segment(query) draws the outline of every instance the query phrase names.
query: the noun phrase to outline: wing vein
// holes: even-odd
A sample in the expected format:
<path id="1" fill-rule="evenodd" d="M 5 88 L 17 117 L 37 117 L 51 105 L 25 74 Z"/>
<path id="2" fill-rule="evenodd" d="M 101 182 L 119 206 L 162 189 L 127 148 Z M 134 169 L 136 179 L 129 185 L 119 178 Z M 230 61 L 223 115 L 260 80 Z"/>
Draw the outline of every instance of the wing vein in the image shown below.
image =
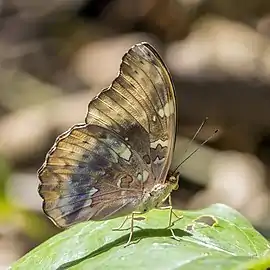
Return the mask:
<path id="1" fill-rule="evenodd" d="M 164 107 L 165 103 L 164 106 L 161 100 L 160 95 L 159 95 L 155 85 L 153 81 L 151 79 L 149 75 L 141 68 L 137 65 L 137 63 L 130 58 L 129 60 L 139 69 L 142 71 L 151 83 L 153 87 L 155 90 L 157 96 L 160 101 L 160 104 Z M 153 103 L 145 91 L 143 90 L 148 98 L 153 107 L 155 112 L 158 117 L 157 117 L 159 120 L 159 115 Z M 163 124 L 160 120 L 162 127 L 163 125 Z M 128 62 L 124 62 L 127 64 L 128 64 Z M 165 120 L 166 126 L 167 124 Z M 140 88 L 143 89 L 143 87 Z"/>

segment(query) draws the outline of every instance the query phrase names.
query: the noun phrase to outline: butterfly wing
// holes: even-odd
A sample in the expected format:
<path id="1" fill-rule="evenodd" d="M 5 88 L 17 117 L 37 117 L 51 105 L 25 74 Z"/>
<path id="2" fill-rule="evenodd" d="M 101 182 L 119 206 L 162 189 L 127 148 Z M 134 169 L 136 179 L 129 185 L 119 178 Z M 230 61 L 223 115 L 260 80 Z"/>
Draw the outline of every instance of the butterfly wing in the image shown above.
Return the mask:
<path id="1" fill-rule="evenodd" d="M 96 220 L 111 218 L 128 214 L 135 210 L 142 200 L 143 192 L 146 188 L 151 189 L 155 182 L 165 181 L 172 157 L 175 138 L 176 112 L 174 90 L 170 76 L 163 62 L 155 50 L 147 42 L 133 46 L 123 57 L 119 74 L 110 87 L 102 91 L 95 99 L 90 102 L 86 119 L 86 124 L 73 127 L 64 134 L 59 136 L 51 150 L 47 154 L 45 162 L 38 172 L 41 183 L 38 191 L 44 200 L 43 205 L 44 212 L 59 226 L 67 227 L 75 223 L 91 219 Z"/>
<path id="2" fill-rule="evenodd" d="M 67 227 L 75 223 L 88 220 L 99 220 L 111 218 L 128 214 L 135 210 L 136 206 L 140 203 L 143 189 L 143 182 L 148 180 L 151 176 L 149 172 L 149 168 L 143 163 L 137 153 L 133 151 L 128 143 L 123 140 L 114 132 L 99 126 L 86 124 L 75 126 L 65 133 L 59 136 L 56 142 L 47 155 L 45 163 L 38 172 L 41 183 L 39 189 L 39 193 L 44 198 L 43 208 L 45 213 L 60 227 Z"/>
<path id="3" fill-rule="evenodd" d="M 176 118 L 176 106 L 174 88 L 170 75 L 165 65 L 160 57 L 153 47 L 146 43 L 141 43 L 132 47 L 123 57 L 119 74 L 110 87 L 102 91 L 95 99 L 90 102 L 86 119 L 87 123 L 99 125 L 113 130 L 128 141 L 133 149 L 137 152 L 150 167 L 155 181 L 165 181 L 171 163 L 175 140 Z M 149 180 L 148 185 L 154 185 Z"/>

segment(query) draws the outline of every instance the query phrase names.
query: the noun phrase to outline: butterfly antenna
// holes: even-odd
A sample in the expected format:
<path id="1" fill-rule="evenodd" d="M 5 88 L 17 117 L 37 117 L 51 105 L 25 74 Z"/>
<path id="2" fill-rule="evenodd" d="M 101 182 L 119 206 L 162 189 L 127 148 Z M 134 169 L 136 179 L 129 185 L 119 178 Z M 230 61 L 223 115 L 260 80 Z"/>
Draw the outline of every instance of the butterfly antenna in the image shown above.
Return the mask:
<path id="1" fill-rule="evenodd" d="M 200 148 L 213 138 L 218 132 L 220 130 L 216 129 L 212 135 L 211 135 L 204 141 L 193 151 L 185 158 L 183 159 L 173 172 L 174 175 L 175 173 L 181 165 L 197 152 Z"/>
<path id="2" fill-rule="evenodd" d="M 195 139 L 201 130 L 202 130 L 208 119 L 208 117 L 206 117 L 202 122 L 200 126 L 197 130 L 193 136 L 191 140 L 190 139 L 185 149 L 184 154 L 186 154 L 186 153 L 189 148 L 191 144 Z"/>

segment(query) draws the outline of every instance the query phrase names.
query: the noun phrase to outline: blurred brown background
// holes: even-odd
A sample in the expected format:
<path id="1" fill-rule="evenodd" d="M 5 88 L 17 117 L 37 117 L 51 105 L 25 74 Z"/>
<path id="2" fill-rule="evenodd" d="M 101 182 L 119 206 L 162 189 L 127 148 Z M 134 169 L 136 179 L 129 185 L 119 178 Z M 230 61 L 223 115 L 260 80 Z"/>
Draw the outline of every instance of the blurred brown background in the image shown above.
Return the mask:
<path id="1" fill-rule="evenodd" d="M 157 48 L 172 73 L 176 88 L 179 110 L 178 138 L 174 158 L 173 167 L 210 135 L 217 127 L 220 131 L 217 136 L 181 166 L 182 177 L 179 190 L 173 194 L 174 207 L 184 209 L 200 208 L 216 202 L 226 203 L 239 210 L 263 232 L 267 234 L 270 228 L 270 87 L 270 2 L 266 0 L 133 0 L 1 0 L 0 5 L 0 270 L 5 268 L 28 251 L 59 231 L 41 212 L 41 200 L 37 193 L 38 182 L 36 174 L 56 136 L 72 125 L 84 121 L 88 102 L 117 75 L 122 55 L 134 44 L 141 41 L 148 41 Z M 207 124 L 185 154 L 186 145 L 206 116 L 210 117 Z"/>

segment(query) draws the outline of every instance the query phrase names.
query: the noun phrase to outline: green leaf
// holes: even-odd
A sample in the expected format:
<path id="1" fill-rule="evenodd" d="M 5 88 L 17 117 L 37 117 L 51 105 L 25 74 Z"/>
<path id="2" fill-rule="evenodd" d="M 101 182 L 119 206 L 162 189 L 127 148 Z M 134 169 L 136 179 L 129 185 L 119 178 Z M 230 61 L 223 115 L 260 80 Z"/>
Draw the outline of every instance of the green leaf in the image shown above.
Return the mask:
<path id="1" fill-rule="evenodd" d="M 145 220 L 135 222 L 141 229 L 136 228 L 133 239 L 139 241 L 124 248 L 129 236 L 129 230 L 121 231 L 112 231 L 112 229 L 119 226 L 124 218 L 119 218 L 101 222 L 88 222 L 79 224 L 53 237 L 30 252 L 13 265 L 12 269 L 88 269 L 153 269 L 157 270 L 172 269 L 185 269 L 189 270 L 206 269 L 238 269 L 267 269 L 270 265 L 270 243 L 258 233 L 245 218 L 236 211 L 224 205 L 217 204 L 198 211 L 174 211 L 178 215 L 183 215 L 182 219 L 176 221 L 173 227 L 175 235 L 179 238 L 178 241 L 172 238 L 170 230 L 166 228 L 168 221 L 169 210 L 153 210 L 144 216 Z M 124 227 L 130 227 L 128 221 Z"/>

